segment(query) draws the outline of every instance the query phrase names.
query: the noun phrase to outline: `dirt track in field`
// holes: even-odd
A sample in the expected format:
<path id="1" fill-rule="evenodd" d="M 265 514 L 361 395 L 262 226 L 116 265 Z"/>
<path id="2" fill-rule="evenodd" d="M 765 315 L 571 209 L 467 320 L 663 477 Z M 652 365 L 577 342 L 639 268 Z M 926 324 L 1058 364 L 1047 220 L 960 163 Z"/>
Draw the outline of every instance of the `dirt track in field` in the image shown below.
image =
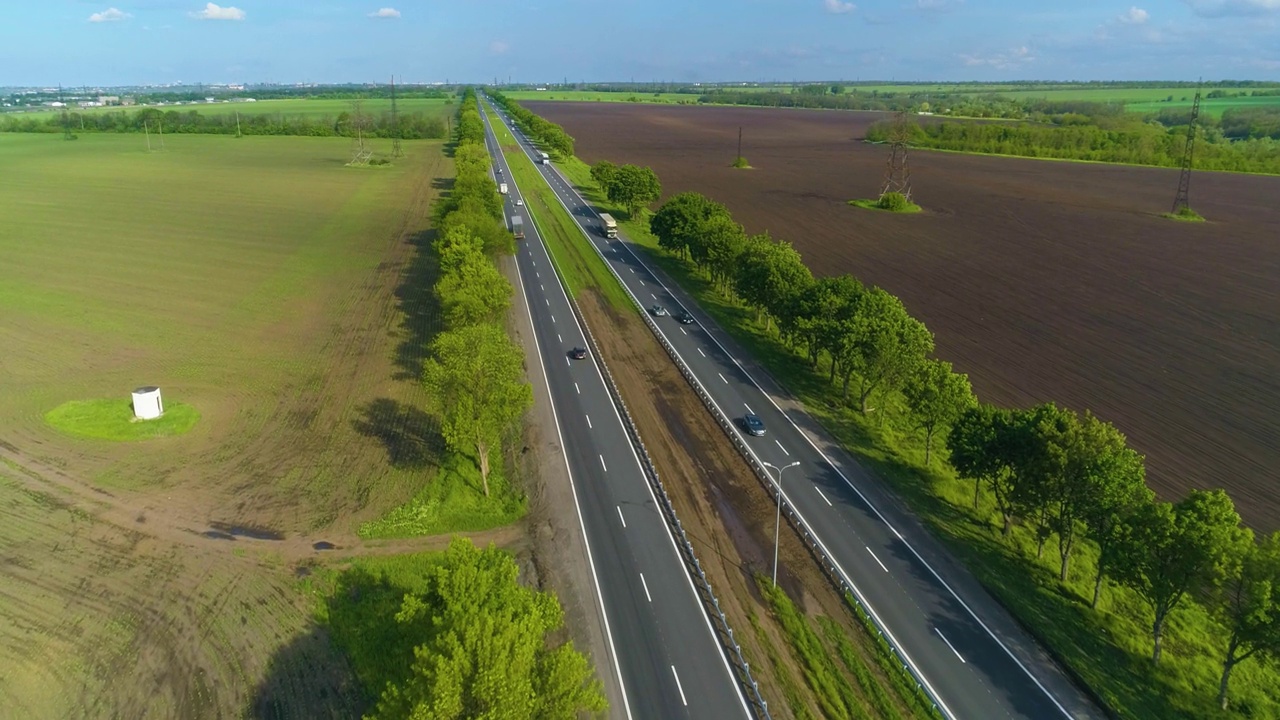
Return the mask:
<path id="1" fill-rule="evenodd" d="M 1198 173 L 1192 179 L 1191 204 L 1213 222 L 1187 225 L 1162 219 L 1177 186 L 1176 170 L 1002 158 L 922 151 L 910 153 L 914 197 L 928 212 L 917 216 L 897 216 L 850 208 L 845 200 L 878 196 L 888 151 L 860 142 L 867 125 L 885 116 L 872 113 L 580 103 L 529 102 L 527 108 L 567 128 L 582 160 L 640 163 L 656 169 L 667 195 L 693 189 L 724 203 L 751 233 L 766 231 L 794 244 L 817 274 L 849 273 L 896 294 L 937 335 L 937 354 L 968 374 L 982 400 L 1019 407 L 1046 400 L 1093 412 L 1118 426 L 1147 458 L 1149 483 L 1165 498 L 1177 498 L 1191 488 L 1226 487 L 1247 523 L 1266 531 L 1280 526 L 1280 177 Z M 755 169 L 731 170 L 739 126 L 743 127 L 743 154 Z"/>

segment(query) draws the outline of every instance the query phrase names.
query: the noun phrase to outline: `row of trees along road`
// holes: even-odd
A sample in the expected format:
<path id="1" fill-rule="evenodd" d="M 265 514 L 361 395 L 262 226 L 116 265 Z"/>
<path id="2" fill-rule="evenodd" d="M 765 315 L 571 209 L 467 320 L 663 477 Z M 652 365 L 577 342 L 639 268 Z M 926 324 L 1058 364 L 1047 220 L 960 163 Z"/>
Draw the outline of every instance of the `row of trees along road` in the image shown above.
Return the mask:
<path id="1" fill-rule="evenodd" d="M 753 308 L 767 330 L 775 326 L 782 340 L 817 369 L 824 358 L 829 361 L 828 383 L 839 387 L 839 397 L 865 414 L 876 397 L 886 407 L 903 406 L 907 421 L 923 434 L 928 465 L 935 435 L 943 433 L 955 473 L 974 482 L 976 508 L 985 486 L 996 503 L 1006 537 L 1016 522 L 1034 530 L 1039 556 L 1050 539 L 1057 538 L 1061 580 L 1068 579 L 1071 558 L 1083 542 L 1095 544 L 1098 555 L 1093 605 L 1107 577 L 1135 592 L 1151 610 L 1152 663 L 1159 663 L 1163 633 L 1171 613 L 1184 604 L 1205 601 L 1224 628 L 1218 701 L 1226 708 L 1231 670 L 1254 655 L 1280 656 L 1280 534 L 1255 543 L 1224 491 L 1194 492 L 1177 503 L 1157 502 L 1145 483 L 1144 460 L 1112 424 L 1048 403 L 1025 410 L 1006 410 L 978 403 L 967 376 L 953 372 L 950 364 L 932 357 L 934 337 L 893 295 L 845 275 L 815 279 L 793 247 L 764 234 L 749 236 L 724 206 L 696 192 L 673 195 L 650 217 L 649 228 L 663 250 L 694 265 L 721 292 Z"/>
<path id="2" fill-rule="evenodd" d="M 473 90 L 467 89 L 459 114 L 455 156 L 456 178 L 451 192 L 435 209 L 438 234 L 433 247 L 439 261 L 440 273 L 434 289 L 443 312 L 446 329 L 432 341 L 431 355 L 424 367 L 424 378 L 441 420 L 445 442 L 455 452 L 474 453 L 481 473 L 484 493 L 489 496 L 490 459 L 505 435 L 515 428 L 532 403 L 532 388 L 523 378 L 523 355 L 500 324 L 511 303 L 513 288 L 493 263 L 494 255 L 514 251 L 513 240 L 505 230 L 502 200 L 488 172 L 490 160 L 484 145 L 484 129 Z"/>
<path id="3" fill-rule="evenodd" d="M 630 217 L 634 217 L 645 207 L 659 199 L 661 195 L 661 185 L 654 171 L 650 167 L 626 164 L 617 166 L 607 161 L 602 161 L 592 166 L 590 170 L 592 177 L 605 193 L 608 200 L 625 208 Z"/>
<path id="4" fill-rule="evenodd" d="M 493 88 L 486 92 L 494 102 L 504 108 L 522 130 L 538 144 L 563 158 L 571 157 L 574 152 L 574 140 L 560 126 L 532 113 Z"/>
<path id="5" fill-rule="evenodd" d="M 372 717 L 388 720 L 407 718 L 545 718 L 566 720 L 606 709 L 606 699 L 587 659 L 568 642 L 552 644 L 548 637 L 562 632 L 563 610 L 554 596 L 520 586 L 516 562 L 502 549 L 476 549 L 469 540 L 456 538 L 438 566 L 428 576 L 424 591 L 405 594 L 395 614 L 397 637 L 412 639 L 411 669 L 399 680 L 387 681 Z M 501 198 L 488 174 L 489 158 L 484 147 L 484 131 L 474 91 L 467 89 L 459 111 L 455 155 L 457 177 L 453 189 L 434 209 L 438 236 L 433 246 L 441 271 L 434 289 L 444 314 L 445 328 L 433 341 L 423 375 L 446 442 L 453 452 L 476 454 L 487 497 L 491 455 L 532 404 L 531 386 L 523 380 L 523 354 L 508 338 L 501 324 L 514 290 L 494 265 L 493 257 L 514 251 L 513 241 L 503 226 Z"/>

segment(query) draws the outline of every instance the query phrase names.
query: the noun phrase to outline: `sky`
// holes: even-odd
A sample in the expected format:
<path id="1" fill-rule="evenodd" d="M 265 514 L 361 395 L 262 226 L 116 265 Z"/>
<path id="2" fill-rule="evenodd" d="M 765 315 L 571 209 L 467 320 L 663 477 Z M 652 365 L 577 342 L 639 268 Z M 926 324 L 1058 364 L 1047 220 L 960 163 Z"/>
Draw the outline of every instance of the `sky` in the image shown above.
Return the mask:
<path id="1" fill-rule="evenodd" d="M 591 0 L 224 0 L 226 5 L 188 0 L 0 0 L 0 86 L 95 85 L 268 82 L 385 82 L 394 74 L 402 82 L 514 82 L 886 80 L 908 81 L 1280 79 L 1280 0 Z"/>

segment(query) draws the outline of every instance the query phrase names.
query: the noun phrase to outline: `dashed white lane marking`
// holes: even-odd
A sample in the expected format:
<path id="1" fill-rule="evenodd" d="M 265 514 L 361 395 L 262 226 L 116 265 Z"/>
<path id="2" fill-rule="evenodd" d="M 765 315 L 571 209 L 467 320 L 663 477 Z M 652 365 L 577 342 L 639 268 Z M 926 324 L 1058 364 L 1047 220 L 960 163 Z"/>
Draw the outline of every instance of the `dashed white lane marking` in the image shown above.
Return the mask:
<path id="1" fill-rule="evenodd" d="M 625 519 L 621 510 L 620 506 L 617 506 L 617 510 L 623 527 L 626 528 L 626 524 Z"/>
<path id="2" fill-rule="evenodd" d="M 687 333 L 684 328 L 680 328 L 680 331 L 687 336 Z"/>
<path id="3" fill-rule="evenodd" d="M 780 441 L 775 438 L 775 442 L 784 453 L 786 455 L 789 457 L 789 452 L 784 448 L 780 442 Z"/>
<path id="4" fill-rule="evenodd" d="M 699 353 L 705 358 L 706 356 L 704 352 L 703 352 L 701 348 L 697 348 Z"/>
<path id="5" fill-rule="evenodd" d="M 866 548 L 868 552 L 882 569 L 884 571 L 887 573 L 889 572 L 887 568 L 879 559 L 872 550 L 868 546 Z"/>
<path id="6" fill-rule="evenodd" d="M 944 642 L 948 646 L 961 662 L 967 664 L 965 660 L 939 630 L 935 627 L 935 631 Z"/>
<path id="7" fill-rule="evenodd" d="M 607 472 L 607 465 L 606 465 L 602 455 L 601 453 L 599 456 L 600 461 L 605 472 Z"/>
<path id="8" fill-rule="evenodd" d="M 575 382 L 575 388 L 578 394 L 580 394 L 581 393 L 580 388 L 578 385 L 579 384 Z"/>
<path id="9" fill-rule="evenodd" d="M 822 493 L 821 489 L 816 486 L 815 485 L 815 489 L 826 503 L 830 506 L 833 506 L 830 500 L 826 497 L 824 493 Z"/>
<path id="10" fill-rule="evenodd" d="M 563 343 L 562 337 L 559 333 L 557 336 L 560 343 Z"/>
<path id="11" fill-rule="evenodd" d="M 645 591 L 646 597 L 649 602 L 653 602 L 648 588 L 647 587 L 647 583 L 644 578 L 643 573 L 640 573 L 640 577 L 642 581 L 642 585 Z"/>
<path id="12" fill-rule="evenodd" d="M 754 412 L 744 401 L 744 407 L 747 409 L 748 413 L 754 414 Z"/>
<path id="13" fill-rule="evenodd" d="M 682 703 L 687 707 L 687 700 L 683 691 L 678 674 L 674 665 L 672 665 L 671 668 L 676 681 L 678 690 L 682 700 Z"/>
<path id="14" fill-rule="evenodd" d="M 586 415 L 586 419 L 588 423 L 590 429 L 594 429 L 590 419 L 589 415 Z"/>
<path id="15" fill-rule="evenodd" d="M 727 380 L 723 375 L 723 374 L 718 373 L 719 376 L 722 381 L 727 384 L 728 381 Z"/>

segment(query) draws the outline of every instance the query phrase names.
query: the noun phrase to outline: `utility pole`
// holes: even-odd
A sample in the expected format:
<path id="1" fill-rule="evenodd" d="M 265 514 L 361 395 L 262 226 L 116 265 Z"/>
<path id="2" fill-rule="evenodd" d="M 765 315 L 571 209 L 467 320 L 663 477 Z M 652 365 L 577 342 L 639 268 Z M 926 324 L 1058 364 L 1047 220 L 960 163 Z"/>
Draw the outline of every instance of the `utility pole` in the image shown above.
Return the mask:
<path id="1" fill-rule="evenodd" d="M 742 156 L 741 150 L 742 138 L 742 126 L 739 126 L 738 131 L 738 135 L 737 152 L 736 157 L 740 160 Z"/>
<path id="2" fill-rule="evenodd" d="M 1178 189 L 1172 208 L 1172 214 L 1177 215 L 1190 211 L 1189 200 L 1189 186 L 1191 177 L 1193 154 L 1201 96 L 1199 85 L 1194 98 L 1192 111 L 1188 127 L 1186 143 L 1185 143 Z"/>
<path id="3" fill-rule="evenodd" d="M 70 128 L 70 121 L 69 114 L 61 85 L 59 85 L 59 102 L 62 106 L 62 116 L 64 131 L 64 140 L 72 140 L 73 138 Z"/>
<path id="4" fill-rule="evenodd" d="M 392 158 L 399 158 L 403 156 L 400 137 L 400 127 L 398 123 L 398 118 L 396 97 L 395 90 L 395 80 L 393 75 L 391 81 L 391 116 L 393 143 L 392 144 Z"/>
<path id="5" fill-rule="evenodd" d="M 882 188 L 881 197 L 891 192 L 901 193 L 905 199 L 910 200 L 911 189 L 910 180 L 910 171 L 908 163 L 908 143 L 909 134 L 905 110 L 896 114 L 890 134 L 891 151 L 887 164 L 884 184 Z"/>

